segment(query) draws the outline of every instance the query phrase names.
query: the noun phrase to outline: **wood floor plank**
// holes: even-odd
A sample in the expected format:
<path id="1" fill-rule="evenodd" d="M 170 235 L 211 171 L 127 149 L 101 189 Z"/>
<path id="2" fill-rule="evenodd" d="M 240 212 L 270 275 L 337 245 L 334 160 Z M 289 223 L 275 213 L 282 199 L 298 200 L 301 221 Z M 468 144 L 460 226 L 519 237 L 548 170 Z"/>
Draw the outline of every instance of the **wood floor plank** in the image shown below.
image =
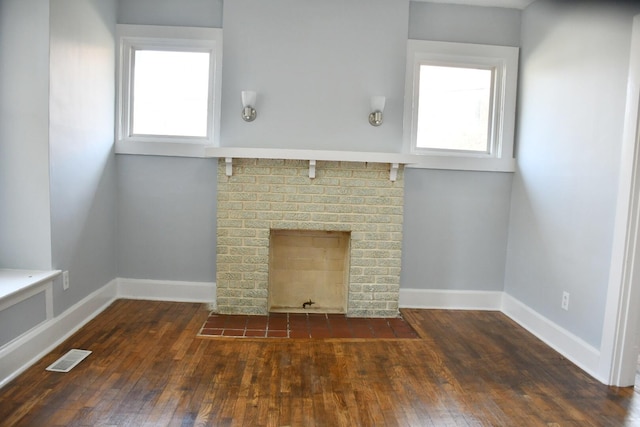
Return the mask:
<path id="1" fill-rule="evenodd" d="M 247 426 L 425 426 L 609 426 L 640 425 L 640 395 L 632 388 L 607 387 L 598 383 L 501 313 L 431 310 L 403 310 L 403 315 L 421 337 L 414 340 L 324 340 L 320 339 L 246 340 L 242 338 L 202 339 L 195 336 L 209 314 L 202 304 L 119 300 L 0 391 L 0 426 L 84 426 L 88 425 L 141 426 Z M 93 353 L 68 374 L 49 372 L 43 369 L 71 348 L 89 349 Z"/>

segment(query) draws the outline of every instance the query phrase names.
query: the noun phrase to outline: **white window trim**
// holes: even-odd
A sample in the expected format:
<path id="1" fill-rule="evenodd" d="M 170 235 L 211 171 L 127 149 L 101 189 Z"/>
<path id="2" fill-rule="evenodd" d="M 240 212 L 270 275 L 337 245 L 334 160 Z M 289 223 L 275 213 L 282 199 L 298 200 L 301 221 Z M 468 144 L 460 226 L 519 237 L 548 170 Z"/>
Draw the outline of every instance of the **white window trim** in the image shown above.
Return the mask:
<path id="1" fill-rule="evenodd" d="M 519 48 L 513 47 L 415 40 L 409 40 L 407 46 L 407 58 L 405 92 L 403 147 L 404 153 L 419 155 L 422 161 L 407 167 L 442 169 L 492 171 L 513 172 L 515 168 L 515 161 L 513 157 L 513 151 L 515 132 L 515 119 Z M 437 150 L 416 148 L 418 101 L 419 67 L 423 64 L 454 66 L 476 66 L 480 68 L 495 67 L 494 115 L 496 119 L 493 130 L 490 153 L 478 153 L 456 150 Z"/>
<path id="2" fill-rule="evenodd" d="M 221 98 L 222 42 L 222 30 L 217 28 L 181 27 L 142 25 L 117 25 L 117 36 L 119 52 L 117 60 L 118 80 L 116 111 L 116 130 L 115 153 L 122 154 L 162 155 L 168 156 L 203 157 L 206 147 L 219 147 Z M 131 90 L 130 79 L 132 51 L 136 48 L 165 49 L 176 49 L 186 51 L 210 51 L 210 71 L 207 137 L 144 136 L 130 135 L 131 118 L 129 109 Z"/>

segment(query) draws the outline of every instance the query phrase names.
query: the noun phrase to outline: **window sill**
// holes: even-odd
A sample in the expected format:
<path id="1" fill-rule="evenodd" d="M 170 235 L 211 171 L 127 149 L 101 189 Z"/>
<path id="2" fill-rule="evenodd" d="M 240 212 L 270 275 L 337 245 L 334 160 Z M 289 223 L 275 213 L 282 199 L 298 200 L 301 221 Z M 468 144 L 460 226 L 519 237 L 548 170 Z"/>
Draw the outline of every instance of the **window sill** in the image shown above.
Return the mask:
<path id="1" fill-rule="evenodd" d="M 115 149 L 115 154 L 142 155 L 159 156 L 188 157 L 201 158 L 205 157 L 205 151 L 209 146 L 204 144 L 190 143 L 145 142 L 132 141 L 126 142 L 116 142 Z"/>
<path id="2" fill-rule="evenodd" d="M 485 158 L 442 156 L 414 155 L 420 159 L 416 162 L 406 165 L 406 167 L 411 168 L 446 170 L 471 171 L 496 172 L 506 172 L 510 173 L 515 172 L 516 162 L 514 158 Z"/>

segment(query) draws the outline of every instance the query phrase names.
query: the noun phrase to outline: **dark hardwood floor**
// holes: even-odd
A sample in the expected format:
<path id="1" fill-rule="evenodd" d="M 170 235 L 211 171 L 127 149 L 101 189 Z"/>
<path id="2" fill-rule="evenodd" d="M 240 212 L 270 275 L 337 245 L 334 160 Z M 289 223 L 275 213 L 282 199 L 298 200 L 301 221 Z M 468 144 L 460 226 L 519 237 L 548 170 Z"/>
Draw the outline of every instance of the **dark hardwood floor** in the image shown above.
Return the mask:
<path id="1" fill-rule="evenodd" d="M 633 388 L 614 388 L 601 385 L 500 313 L 427 310 L 403 310 L 404 316 L 414 327 L 422 339 L 368 339 L 364 340 L 201 338 L 195 336 L 209 313 L 201 304 L 119 300 L 42 360 L 0 390 L 0 426 L 189 426 L 193 425 L 230 426 L 606 426 L 640 425 L 640 397 Z M 69 373 L 51 373 L 43 370 L 71 348 L 89 349 L 94 352 Z"/>

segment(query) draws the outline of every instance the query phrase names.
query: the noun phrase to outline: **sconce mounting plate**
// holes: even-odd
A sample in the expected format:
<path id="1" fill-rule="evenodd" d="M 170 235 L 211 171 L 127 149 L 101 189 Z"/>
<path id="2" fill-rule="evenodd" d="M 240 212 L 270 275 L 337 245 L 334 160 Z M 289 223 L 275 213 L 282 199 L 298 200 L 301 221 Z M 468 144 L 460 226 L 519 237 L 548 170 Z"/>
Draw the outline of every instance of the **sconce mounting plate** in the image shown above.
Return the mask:
<path id="1" fill-rule="evenodd" d="M 242 119 L 247 122 L 250 122 L 256 119 L 257 114 L 255 109 L 251 107 L 244 107 L 242 111 Z"/>
<path id="2" fill-rule="evenodd" d="M 369 123 L 373 126 L 380 126 L 383 122 L 382 117 L 382 113 L 380 112 L 371 112 L 369 116 Z"/>

